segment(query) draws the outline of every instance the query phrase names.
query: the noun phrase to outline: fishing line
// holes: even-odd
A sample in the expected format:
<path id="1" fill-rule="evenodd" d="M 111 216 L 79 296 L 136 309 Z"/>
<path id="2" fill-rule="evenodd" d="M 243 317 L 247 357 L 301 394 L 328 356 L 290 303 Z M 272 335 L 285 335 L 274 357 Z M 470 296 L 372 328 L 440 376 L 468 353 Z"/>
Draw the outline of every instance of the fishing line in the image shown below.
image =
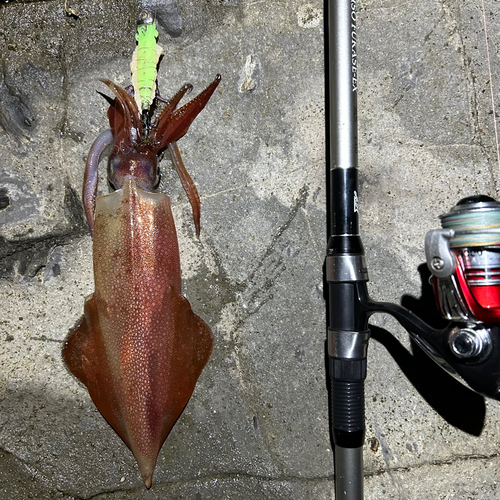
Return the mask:
<path id="1" fill-rule="evenodd" d="M 492 200 L 485 203 L 475 203 L 471 205 L 465 204 L 459 204 L 448 213 L 440 217 L 443 229 L 453 229 L 455 234 L 449 241 L 450 248 L 471 247 L 483 247 L 500 246 L 500 204 Z M 491 100 L 493 111 L 493 119 L 498 162 L 500 167 L 500 151 L 496 116 L 492 74 L 485 6 L 485 0 L 481 0 L 483 22 L 489 78 Z"/>
<path id="2" fill-rule="evenodd" d="M 495 202 L 473 204 L 472 206 L 462 205 L 458 205 L 452 209 L 449 213 L 440 217 L 443 229 L 454 229 L 455 235 L 451 238 L 449 243 L 451 248 L 466 247 L 487 247 L 500 245 L 500 204 Z"/>
<path id="3" fill-rule="evenodd" d="M 491 98 L 493 113 L 493 117 L 495 136 L 497 156 L 498 160 L 499 168 L 500 170 L 500 153 L 497 126 L 493 85 L 489 47 L 488 35 L 486 17 L 484 0 L 481 0 L 482 6 L 483 21 L 485 38 L 487 58 L 489 77 Z"/>

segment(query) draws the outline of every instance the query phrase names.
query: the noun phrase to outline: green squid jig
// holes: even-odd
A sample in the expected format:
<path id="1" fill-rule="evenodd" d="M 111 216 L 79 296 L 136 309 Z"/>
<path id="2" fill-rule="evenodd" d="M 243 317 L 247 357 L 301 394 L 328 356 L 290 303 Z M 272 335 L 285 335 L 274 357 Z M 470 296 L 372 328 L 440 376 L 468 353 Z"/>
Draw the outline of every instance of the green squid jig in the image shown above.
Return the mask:
<path id="1" fill-rule="evenodd" d="M 157 66 L 160 57 L 163 53 L 163 49 L 157 42 L 158 32 L 156 27 L 156 23 L 151 15 L 146 12 L 142 12 L 137 24 L 137 28 L 136 39 L 138 44 L 133 54 L 130 66 L 132 77 L 132 83 L 134 91 L 134 98 L 139 109 L 144 115 L 148 113 L 151 105 L 155 97 L 156 89 Z"/>

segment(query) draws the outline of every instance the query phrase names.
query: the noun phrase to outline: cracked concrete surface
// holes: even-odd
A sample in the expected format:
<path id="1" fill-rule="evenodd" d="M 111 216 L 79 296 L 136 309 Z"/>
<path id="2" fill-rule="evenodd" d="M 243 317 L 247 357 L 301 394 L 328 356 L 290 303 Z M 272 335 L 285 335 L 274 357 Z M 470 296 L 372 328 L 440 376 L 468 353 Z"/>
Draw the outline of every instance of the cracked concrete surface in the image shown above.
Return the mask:
<path id="1" fill-rule="evenodd" d="M 0 4 L 0 489 L 0 498 L 131 499 L 333 499 L 333 462 L 329 434 L 324 351 L 325 329 L 322 271 L 326 242 L 324 136 L 323 4 L 318 1 L 171 0 L 155 1 L 67 0 L 45 1 Z M 187 199 L 166 155 L 162 162 L 161 190 L 171 197 L 180 243 L 184 291 L 195 309 L 213 328 L 216 347 L 192 398 L 161 451 L 152 489 L 146 492 L 130 452 L 95 409 L 85 389 L 65 369 L 59 352 L 68 331 L 82 314 L 84 298 L 93 290 L 91 242 L 84 223 L 80 196 L 85 158 L 95 137 L 107 127 L 105 102 L 95 91 L 105 91 L 99 77 L 127 86 L 137 15 L 142 5 L 156 10 L 165 54 L 157 79 L 163 95 L 170 96 L 187 81 L 199 92 L 220 72 L 223 83 L 179 145 L 202 199 L 201 237 L 196 238 Z M 359 78 L 360 220 L 370 273 L 370 291 L 375 299 L 398 302 L 418 310 L 429 293 L 422 271 L 424 234 L 462 197 L 478 193 L 498 197 L 499 176 L 481 6 L 465 0 L 422 0 L 397 4 L 384 0 L 358 0 Z M 374 316 L 366 386 L 365 499 L 499 499 L 500 404 L 476 396 L 450 379 L 410 344 L 407 333 L 388 316 Z M 485 0 L 495 98 L 500 87 L 499 43 L 500 12 L 494 0 Z M 99 189 L 107 190 L 103 168 Z"/>

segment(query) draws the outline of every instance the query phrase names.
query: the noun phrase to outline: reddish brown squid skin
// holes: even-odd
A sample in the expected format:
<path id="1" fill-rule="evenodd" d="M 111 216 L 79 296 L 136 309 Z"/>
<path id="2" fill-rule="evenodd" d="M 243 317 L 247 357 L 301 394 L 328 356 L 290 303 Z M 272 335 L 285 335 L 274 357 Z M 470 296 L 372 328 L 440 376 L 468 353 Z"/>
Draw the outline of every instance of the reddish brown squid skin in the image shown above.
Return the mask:
<path id="1" fill-rule="evenodd" d="M 190 88 L 186 85 L 171 99 L 153 125 L 148 142 L 142 139 L 142 125 L 136 103 L 125 90 L 108 81 L 104 82 L 114 91 L 116 98 L 108 112 L 112 134 L 105 132 L 94 142 L 86 167 L 84 189 L 85 210 L 93 238 L 93 252 L 95 291 L 85 302 L 84 314 L 79 323 L 70 333 L 63 349 L 63 359 L 68 368 L 88 389 L 90 395 L 100 412 L 132 451 L 137 461 L 145 486 L 150 489 L 158 454 L 164 441 L 189 400 L 199 377 L 211 354 L 213 342 L 212 334 L 207 324 L 193 312 L 187 299 L 182 296 L 179 249 L 169 196 L 152 192 L 157 182 L 157 153 L 168 147 L 192 205 L 197 233 L 199 229 L 199 198 L 195 187 L 183 164 L 175 142 L 186 133 L 191 123 L 207 102 L 220 81 L 219 74 L 214 82 L 198 96 L 180 109 L 175 109 L 180 99 Z M 108 167 L 108 179 L 117 190 L 110 194 L 96 198 L 99 157 L 111 139 L 115 143 Z"/>
<path id="2" fill-rule="evenodd" d="M 64 361 L 72 372 L 85 384 L 96 406 L 134 454 L 146 487 L 150 487 L 158 453 L 169 432 L 187 403 L 212 350 L 212 334 L 205 322 L 192 311 L 188 300 L 181 295 L 181 270 L 176 232 L 168 195 L 144 192 L 137 187 L 133 177 L 129 177 L 120 191 L 97 198 L 95 217 L 94 257 L 95 293 L 86 300 L 82 320 L 69 337 L 63 352 Z"/>

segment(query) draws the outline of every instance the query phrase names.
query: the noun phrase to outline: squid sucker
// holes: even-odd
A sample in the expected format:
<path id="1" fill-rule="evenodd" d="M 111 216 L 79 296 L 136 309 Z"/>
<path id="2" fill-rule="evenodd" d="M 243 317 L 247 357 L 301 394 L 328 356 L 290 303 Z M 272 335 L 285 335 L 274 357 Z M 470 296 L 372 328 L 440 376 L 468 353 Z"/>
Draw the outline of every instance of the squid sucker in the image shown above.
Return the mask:
<path id="1" fill-rule="evenodd" d="M 182 295 L 179 249 L 169 196 L 153 192 L 159 183 L 158 154 L 167 147 L 192 205 L 196 229 L 199 235 L 200 202 L 197 191 L 183 164 L 176 143 L 187 131 L 190 125 L 209 100 L 220 80 L 219 76 L 199 95 L 181 108 L 175 109 L 183 95 L 192 88 L 186 84 L 165 106 L 146 135 L 140 111 L 130 91 L 124 89 L 107 80 L 102 80 L 116 95 L 108 111 L 111 130 L 103 132 L 92 145 L 86 165 L 83 195 L 87 220 L 93 239 L 93 256 L 95 292 L 85 300 L 83 317 L 69 335 L 63 349 L 63 359 L 68 368 L 87 388 L 97 408 L 134 454 L 146 487 L 150 489 L 158 454 L 166 438 L 191 396 L 197 381 L 211 354 L 213 341 L 211 330 L 205 322 L 193 312 L 187 299 Z M 114 145 L 108 164 L 108 181 L 116 191 L 96 198 L 99 158 L 109 143 Z"/>

